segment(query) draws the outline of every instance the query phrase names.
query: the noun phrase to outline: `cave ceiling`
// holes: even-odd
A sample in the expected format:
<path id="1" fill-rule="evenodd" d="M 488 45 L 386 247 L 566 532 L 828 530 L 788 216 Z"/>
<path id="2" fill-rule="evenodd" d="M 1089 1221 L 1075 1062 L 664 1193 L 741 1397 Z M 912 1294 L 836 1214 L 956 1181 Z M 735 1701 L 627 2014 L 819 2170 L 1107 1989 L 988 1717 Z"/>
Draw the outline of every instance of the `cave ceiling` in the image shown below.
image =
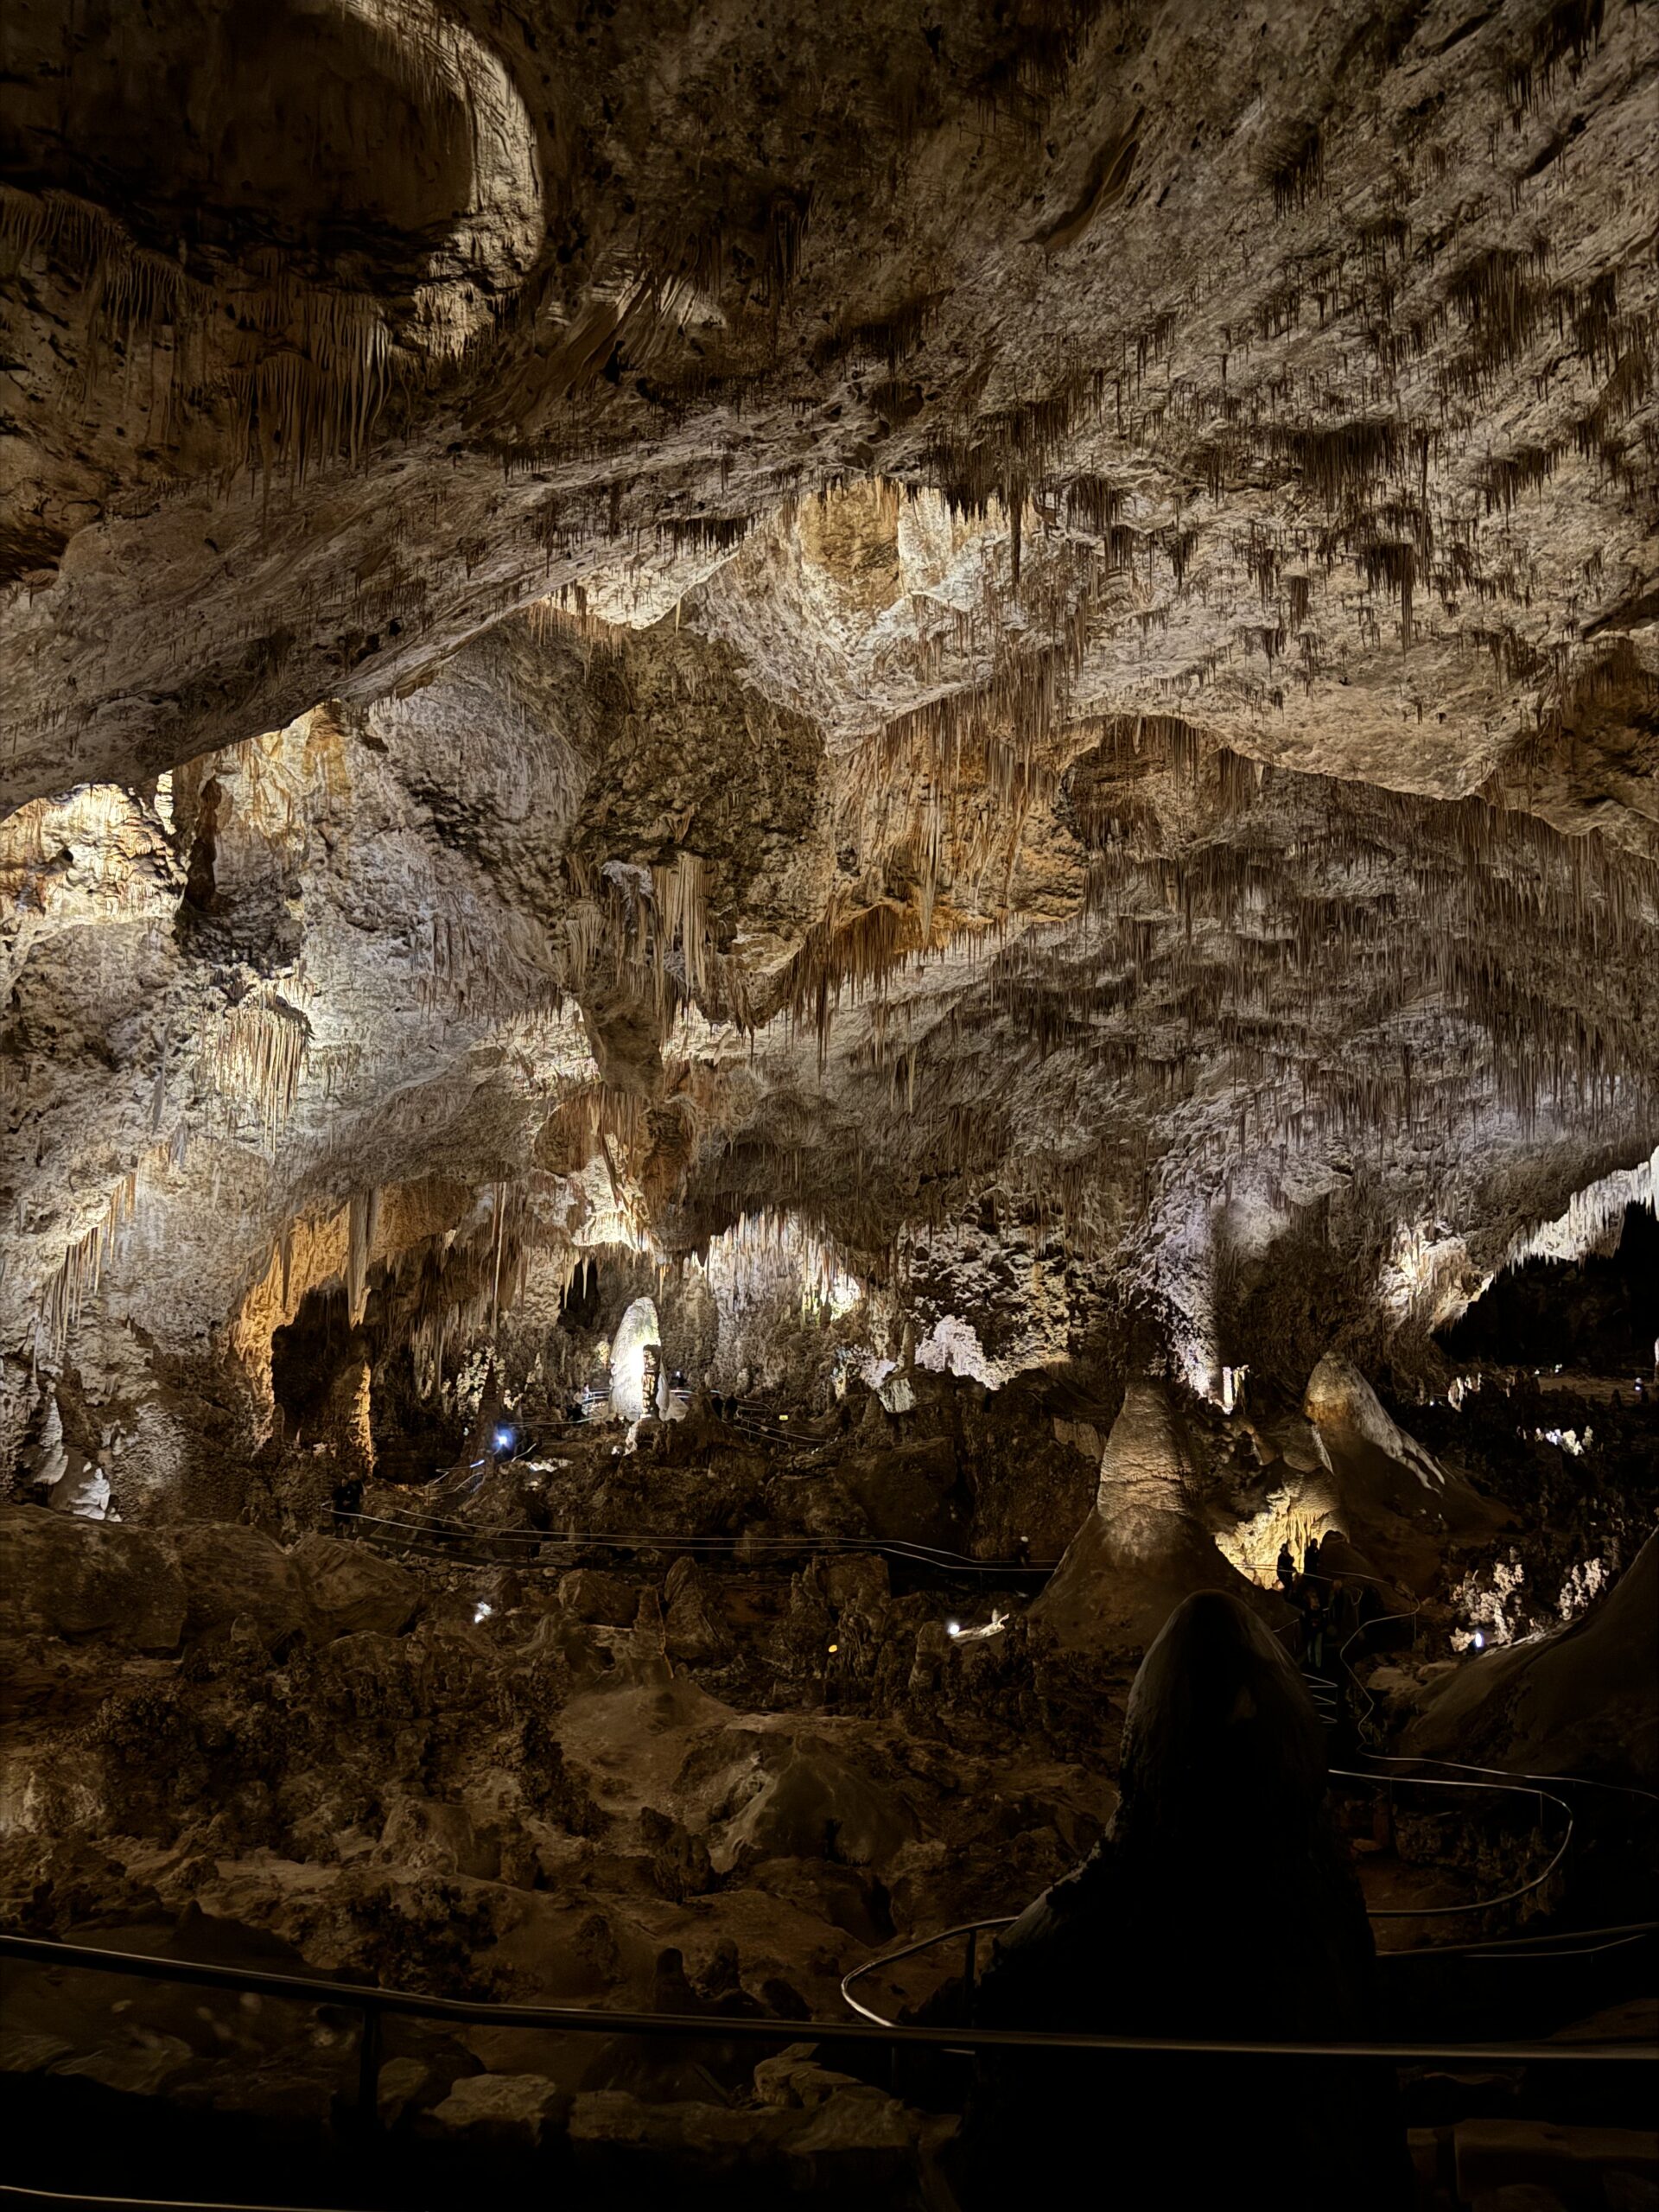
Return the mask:
<path id="1" fill-rule="evenodd" d="M 1231 1363 L 1304 1376 L 1331 1343 L 1407 1356 L 1529 1237 L 1582 1246 L 1651 1184 L 1659 1130 L 1659 582 L 1654 149 L 1659 26 L 1648 5 L 1121 6 L 508 7 L 372 0 L 132 9 L 22 0 L 6 11 L 0 246 L 7 346 L 0 556 L 1 1347 L 17 1423 L 40 1372 L 71 1359 L 118 1394 L 136 1365 L 249 1346 L 311 1280 L 477 1232 L 556 1261 L 620 1243 L 671 1265 L 747 1222 L 782 1228 L 931 1322 L 968 1315 L 994 1377 L 1085 1350 L 1106 1318 L 1141 1313 L 1200 1388 Z"/>

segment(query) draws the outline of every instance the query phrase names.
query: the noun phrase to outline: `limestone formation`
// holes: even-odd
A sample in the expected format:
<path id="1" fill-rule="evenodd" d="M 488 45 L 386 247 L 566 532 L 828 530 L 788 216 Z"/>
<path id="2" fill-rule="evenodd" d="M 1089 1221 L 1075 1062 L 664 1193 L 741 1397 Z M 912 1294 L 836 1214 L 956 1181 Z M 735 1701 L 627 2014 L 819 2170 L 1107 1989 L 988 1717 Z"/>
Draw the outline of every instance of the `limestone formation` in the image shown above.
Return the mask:
<path id="1" fill-rule="evenodd" d="M 1198 1590 L 1251 1594 L 1252 1586 L 1224 1556 L 1198 1517 L 1197 1472 L 1166 1389 L 1141 1380 L 1131 1383 L 1103 1454 L 1095 1508 L 1076 1535 L 1052 1581 L 1032 1609 L 1032 1617 L 1069 1643 L 1142 1649 L 1153 1644 L 1176 1609 Z"/>

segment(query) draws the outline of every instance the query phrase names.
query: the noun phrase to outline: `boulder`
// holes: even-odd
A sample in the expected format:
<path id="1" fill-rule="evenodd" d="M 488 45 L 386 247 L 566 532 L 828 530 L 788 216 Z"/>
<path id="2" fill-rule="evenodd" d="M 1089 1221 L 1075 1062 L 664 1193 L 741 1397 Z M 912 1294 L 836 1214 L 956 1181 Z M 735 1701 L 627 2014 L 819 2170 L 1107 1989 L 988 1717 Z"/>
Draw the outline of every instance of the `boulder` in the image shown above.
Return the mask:
<path id="1" fill-rule="evenodd" d="M 915 1823 L 900 1796 L 864 1776 L 822 1741 L 805 1736 L 787 1748 L 720 1832 L 711 1856 L 720 1872 L 772 1858 L 830 1859 L 856 1866 L 877 1865 L 889 1858 L 915 1834 Z"/>
<path id="2" fill-rule="evenodd" d="M 546 2077 L 530 2074 L 482 2073 L 456 2079 L 447 2096 L 431 2110 L 426 2127 L 481 2148 L 507 2147 L 528 2151 L 539 2147 L 550 2128 L 556 2128 L 569 2107 L 569 2095 Z"/>
<path id="3" fill-rule="evenodd" d="M 648 2180 L 683 2189 L 688 2175 L 706 2182 L 772 2160 L 802 2125 L 801 2113 L 778 2109 L 733 2110 L 710 2103 L 689 2101 L 647 2102 L 620 2089 L 584 2091 L 575 2097 L 569 2113 L 569 2136 L 579 2176 L 600 2186 L 637 2187 Z"/>
<path id="4" fill-rule="evenodd" d="M 792 2044 L 783 2051 L 757 2063 L 753 2077 L 755 2099 L 760 2105 L 774 2107 L 799 2107 L 804 2101 L 795 2090 L 794 2077 L 798 2074 L 817 2074 L 821 2069 L 816 2064 L 817 2046 L 810 2043 Z"/>
<path id="5" fill-rule="evenodd" d="M 300 1572 L 310 1605 L 335 1636 L 366 1631 L 396 1636 L 408 1626 L 420 1604 L 423 1586 L 415 1574 L 361 1546 L 313 1533 L 304 1536 L 289 1554 Z"/>
<path id="6" fill-rule="evenodd" d="M 381 2067 L 376 2087 L 377 2112 L 381 2127 L 394 2127 L 416 2108 L 433 2084 L 432 2071 L 423 2060 L 411 2056 L 393 2057 Z"/>
<path id="7" fill-rule="evenodd" d="M 884 1885 L 867 1872 L 819 1858 L 760 1859 L 744 1865 L 744 1888 L 779 1898 L 810 1918 L 827 1923 L 825 1933 L 836 1929 L 870 1949 L 880 1946 L 886 1932 L 871 1892 L 880 1892 Z M 900 1846 L 900 1864 L 907 1847 Z"/>
<path id="8" fill-rule="evenodd" d="M 176 2037 L 142 2029 L 123 2041 L 86 2055 L 60 2062 L 53 2069 L 56 2075 L 82 2077 L 128 2095 L 147 2096 L 157 2094 L 175 2075 L 196 2063 L 191 2045 Z"/>
<path id="9" fill-rule="evenodd" d="M 787 2051 L 755 2066 L 753 2079 L 756 2099 L 763 2106 L 816 2111 L 843 2090 L 862 2091 L 866 2087 L 856 2077 L 816 2063 L 812 2044 L 790 2045 Z M 880 2091 L 868 2093 L 880 2097 Z"/>
<path id="10" fill-rule="evenodd" d="M 1469 2120 L 1457 2126 L 1453 2137 L 1457 2192 L 1465 2202 L 1510 2188 L 1530 2187 L 1560 2191 L 1578 2202 L 1589 2187 L 1599 2197 L 1602 2177 L 1616 2171 L 1659 2183 L 1659 2133 L 1650 2130 L 1555 2125 L 1534 2120 L 1502 2118 Z"/>
<path id="11" fill-rule="evenodd" d="M 58 2036 L 0 2025 L 0 2073 L 22 2074 L 45 2072 L 60 2060 L 73 2056 L 73 2045 Z"/>
<path id="12" fill-rule="evenodd" d="M 340 2092 L 340 2061 L 338 2052 L 300 2046 L 278 2051 L 257 2066 L 235 2065 L 220 2069 L 211 2076 L 201 2093 L 213 2110 L 234 2115 L 237 2126 L 259 2122 L 276 2133 L 327 2129 L 334 2120 Z"/>
<path id="13" fill-rule="evenodd" d="M 162 1539 L 118 1522 L 96 1522 L 35 1506 L 0 1505 L 0 1585 L 6 1592 L 7 1624 L 11 1632 L 103 1639 L 118 1647 L 166 1651 L 178 1643 L 187 1617 L 187 1592 L 178 1563 Z"/>
<path id="14" fill-rule="evenodd" d="M 649 2102 L 617 2090 L 583 2092 L 573 2101 L 569 2130 L 578 2172 L 596 2190 L 626 2191 L 626 2201 L 678 2202 L 690 2179 L 702 2188 L 734 2186 L 734 2203 L 841 2202 L 849 2190 L 874 2189 L 881 2203 L 948 2203 L 949 2194 L 931 2183 L 931 2153 L 953 2126 L 911 2115 L 897 2100 L 861 2082 L 833 2087 L 808 2106 L 768 2099 L 755 2108 L 734 2110 L 702 2101 Z M 824 2071 L 807 2064 L 798 2069 L 804 2076 Z M 829 2083 L 845 2082 L 825 2073 Z"/>
<path id="15" fill-rule="evenodd" d="M 917 2122 L 899 2101 L 869 2084 L 839 2086 L 813 2105 L 807 2125 L 787 2145 L 789 2158 L 802 2169 L 801 2190 L 828 2196 L 862 2188 L 884 2195 L 901 2187 L 918 2164 Z"/>
<path id="16" fill-rule="evenodd" d="M 890 1541 L 951 1548 L 959 1542 L 962 1529 L 950 1497 L 957 1484 L 958 1471 L 954 1448 L 947 1438 L 933 1438 L 914 1443 L 849 1455 L 839 1465 L 838 1478 L 861 1508 L 872 1534 Z"/>
<path id="17" fill-rule="evenodd" d="M 194 1639 L 246 1620 L 267 1650 L 274 1649 L 299 1632 L 321 1640 L 327 1633 L 321 1616 L 314 1609 L 303 1574 L 294 1559 L 260 1530 L 244 1525 L 206 1522 L 184 1524 L 175 1538 L 188 1594 L 187 1635 Z"/>
<path id="18" fill-rule="evenodd" d="M 463 1807 L 408 1795 L 397 1800 L 385 1818 L 378 1853 L 385 1862 L 409 1872 L 467 1876 L 492 1881 L 499 1876 L 500 1855 L 499 1843 L 480 1835 L 467 1810 Z"/>

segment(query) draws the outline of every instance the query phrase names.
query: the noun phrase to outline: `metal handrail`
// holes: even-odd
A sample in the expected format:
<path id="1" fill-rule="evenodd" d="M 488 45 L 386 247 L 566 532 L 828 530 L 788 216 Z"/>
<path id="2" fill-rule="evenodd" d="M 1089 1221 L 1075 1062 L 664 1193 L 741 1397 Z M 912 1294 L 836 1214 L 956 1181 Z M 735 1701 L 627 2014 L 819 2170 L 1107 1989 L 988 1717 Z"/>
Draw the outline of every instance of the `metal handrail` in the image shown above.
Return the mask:
<path id="1" fill-rule="evenodd" d="M 1630 1947 L 1659 1932 L 1659 1922 L 1650 1921 L 1471 1943 L 1428 1944 L 1377 1954 L 1379 1964 L 1463 1957 L 1520 1963 L 1600 1955 L 1607 1951 Z M 842 1978 L 840 1992 L 850 2008 L 867 2020 L 880 2024 L 892 2024 L 851 1994 L 851 1985 L 863 1977 L 959 1936 L 974 1937 L 982 1932 L 1011 1925 L 1019 1916 L 1006 1916 L 965 1924 L 930 1936 L 861 1963 Z M 1610 1939 L 1595 1943 L 1586 1940 L 1594 1936 Z M 970 1972 L 964 1972 L 964 1984 L 970 1986 Z M 972 1946 L 968 1954 L 971 1969 Z"/>
<path id="2" fill-rule="evenodd" d="M 82 2212 L 82 2208 L 108 2208 L 108 2212 L 316 2212 L 316 2209 L 230 2202 L 226 2200 L 166 2199 L 96 2194 L 82 2190 L 67 2192 L 46 2190 L 12 2181 L 0 2180 L 0 2205 L 16 2204 L 70 2207 L 73 2212 Z"/>
<path id="3" fill-rule="evenodd" d="M 1391 1754 L 1372 1751 L 1366 1755 L 1382 1764 L 1409 1764 L 1455 1767 L 1460 1770 L 1518 1783 L 1546 1783 L 1553 1787 L 1572 1786 L 1599 1789 L 1659 1804 L 1659 1793 L 1638 1786 L 1572 1775 L 1534 1773 L 1484 1766 L 1427 1754 Z"/>
<path id="4" fill-rule="evenodd" d="M 981 1560 L 938 1548 L 874 1537 L 821 1537 L 763 1533 L 750 1535 L 712 1536 L 637 1531 L 539 1530 L 531 1529 L 484 1529 L 441 1516 L 391 1516 L 337 1510 L 334 1519 L 370 1529 L 384 1529 L 407 1538 L 398 1548 L 417 1551 L 422 1538 L 453 1535 L 480 1546 L 497 1542 L 519 1542 L 539 1548 L 554 1546 L 675 1550 L 719 1555 L 742 1547 L 754 1553 L 845 1552 L 882 1555 L 963 1573 L 1010 1574 L 1052 1572 L 1058 1560 Z M 452 1562 L 536 1567 L 543 1562 L 527 1559 L 521 1561 Z"/>
<path id="5" fill-rule="evenodd" d="M 1554 1955 L 1558 1947 L 1585 1942 L 1592 1936 L 1637 1942 L 1659 1932 L 1659 1920 L 1611 1924 L 1582 1929 L 1566 1929 L 1454 1945 L 1433 1945 L 1378 1955 L 1391 1959 L 1427 1956 L 1510 1954 L 1543 1956 Z M 1560 1955 L 1577 1955 L 1563 1949 Z M 1592 1948 L 1611 1948 L 1611 1942 Z"/>
<path id="6" fill-rule="evenodd" d="M 1349 1681 L 1363 1701 L 1363 1710 L 1355 1712 L 1355 1727 L 1363 1732 L 1372 1726 L 1377 1706 L 1367 1686 L 1361 1681 L 1348 1655 L 1352 1646 L 1362 1639 L 1369 1637 L 1373 1630 L 1397 1621 L 1408 1621 L 1412 1627 L 1412 1649 L 1416 1646 L 1416 1625 L 1423 1609 L 1421 1600 L 1408 1611 L 1380 1616 L 1361 1627 L 1357 1627 L 1338 1649 L 1338 1659 Z"/>
<path id="7" fill-rule="evenodd" d="M 883 2016 L 869 2009 L 851 1994 L 851 1985 L 864 1976 L 961 1936 L 970 1939 L 963 1979 L 964 1986 L 971 1999 L 972 1939 L 982 1932 L 1012 1925 L 1019 1916 L 1008 1915 L 966 1923 L 918 1940 L 897 1950 L 883 1954 L 856 1967 L 842 1977 L 839 1986 L 844 2001 L 865 2019 L 883 2025 L 892 2025 Z"/>
<path id="8" fill-rule="evenodd" d="M 1416 1781 L 1427 1787 L 1495 1788 L 1554 1802 L 1567 1816 L 1567 1830 L 1560 1846 L 1542 1872 L 1517 1890 L 1458 1905 L 1366 1909 L 1368 1919 L 1453 1916 L 1478 1913 L 1514 1901 L 1542 1886 L 1563 1859 L 1575 1828 L 1570 1807 L 1548 1793 L 1522 1787 L 1519 1782 L 1459 1783 L 1430 1777 L 1402 1777 L 1400 1783 Z M 1018 1916 L 1011 1915 L 966 1923 L 925 1937 L 857 1965 L 841 1979 L 840 1988 L 844 2001 L 867 2021 L 892 2025 L 852 1994 L 852 1985 L 874 1972 L 963 1936 L 968 1938 L 963 1980 L 971 2002 L 975 1940 L 980 1933 L 1011 1925 Z M 1478 1948 L 1497 1949 L 1497 1946 L 1427 1945 L 1409 1952 L 1379 1955 L 1392 1957 L 1447 1956 Z M 1656 1923 L 1637 1923 L 1628 1929 L 1570 1932 L 1576 1936 L 1598 1933 L 1630 1936 L 1633 1941 L 1651 1931 Z M 1338 1777 L 1393 1784 L 1395 1777 L 1370 1775 L 1357 1770 L 1332 1768 L 1327 1770 Z"/>
<path id="9" fill-rule="evenodd" d="M 460 1999 L 385 1987 L 163 1958 L 12 1934 L 0 1934 L 0 1954 L 67 1969 L 245 1993 L 359 2012 L 377 2020 L 387 2015 L 566 2032 L 774 2043 L 804 2042 L 899 2047 L 1012 2050 L 1068 2049 L 1106 2053 L 1390 2059 L 1402 2063 L 1476 2058 L 1514 2063 L 1659 2060 L 1659 2044 L 1323 2042 L 1299 2039 L 1258 2040 L 1130 2036 L 1055 2030 L 940 2028 L 837 2020 L 825 2022 Z"/>
<path id="10" fill-rule="evenodd" d="M 0 2207 L 9 2203 L 100 2208 L 100 2212 L 315 2212 L 315 2209 L 235 2203 L 225 2200 L 166 2199 L 96 2194 L 82 2190 L 66 2192 L 0 2179 Z M 1391 1960 L 1427 1955 L 1478 1955 L 1500 1952 L 1511 1947 L 1504 1944 L 1429 1947 L 1428 1950 L 1382 1955 Z M 868 1965 L 893 1962 L 945 1937 L 1008 1924 L 1005 1919 L 971 1923 L 918 1943 Z M 1628 1944 L 1659 1930 L 1659 1923 L 1642 1923 L 1625 1927 L 1564 1932 L 1622 1937 Z M 1560 1954 L 1574 1958 L 1620 1946 L 1606 1942 L 1587 1950 Z M 848 2000 L 870 2021 L 878 2019 L 849 1997 Z M 1611 2046 L 1643 2057 L 1643 2050 L 1628 2046 Z M 1565 1940 L 1564 1936 L 1535 1939 L 1541 1944 Z M 1540 1949 L 1536 1956 L 1552 1955 Z"/>
<path id="11" fill-rule="evenodd" d="M 1519 1887 L 1496 1897 L 1454 1905 L 1368 1909 L 1368 1917 L 1374 1919 L 1409 1917 L 1452 1916 L 1482 1911 L 1513 1902 L 1541 1887 L 1560 1864 L 1572 1840 L 1575 1824 L 1571 1808 L 1552 1793 L 1523 1787 L 1518 1783 L 1491 1781 L 1464 1783 L 1437 1777 L 1378 1777 L 1357 1770 L 1330 1768 L 1327 1771 L 1338 1777 L 1383 1783 L 1389 1787 L 1414 1783 L 1427 1788 L 1497 1789 L 1554 1803 L 1567 1816 L 1567 1828 L 1558 1849 L 1541 1873 Z"/>

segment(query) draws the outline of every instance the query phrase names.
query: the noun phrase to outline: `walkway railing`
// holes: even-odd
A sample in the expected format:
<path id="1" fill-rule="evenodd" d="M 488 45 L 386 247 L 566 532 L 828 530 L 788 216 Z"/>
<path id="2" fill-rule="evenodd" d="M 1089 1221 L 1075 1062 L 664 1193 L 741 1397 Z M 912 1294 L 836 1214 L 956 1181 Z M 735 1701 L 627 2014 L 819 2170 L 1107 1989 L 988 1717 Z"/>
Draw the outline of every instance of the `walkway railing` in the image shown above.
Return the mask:
<path id="1" fill-rule="evenodd" d="M 531 2029 L 550 2032 L 784 2044 L 794 2043 L 976 2052 L 1065 2050 L 1122 2055 L 1202 2056 L 1336 2060 L 1371 2057 L 1396 2063 L 1625 2063 L 1659 2061 L 1659 2043 L 1421 2042 L 1267 2040 L 1130 2036 L 1053 2030 L 899 2025 L 868 2014 L 859 2020 L 812 2021 L 456 1999 L 362 1984 L 145 1955 L 43 1938 L 0 1933 L 0 1955 L 55 1967 L 354 2010 L 361 2016 L 356 2111 L 365 2127 L 378 2125 L 377 2093 L 384 2020 L 391 2016 L 440 2021 L 455 2026 Z"/>
<path id="2" fill-rule="evenodd" d="M 1659 1934 L 1659 1920 L 1599 1928 L 1557 1931 L 1550 1935 L 1458 1944 L 1434 1944 L 1377 1953 L 1379 1964 L 1460 1957 L 1547 1961 L 1597 1955 L 1630 1946 Z M 853 1986 L 872 1974 L 958 1938 L 966 1938 L 962 1974 L 965 2019 L 970 2023 L 974 1995 L 977 1986 L 978 1936 L 1010 1926 L 1019 1916 L 1002 1916 L 963 1924 L 923 1937 L 862 1963 L 842 1978 L 841 1992 L 847 2005 L 864 2020 L 880 2025 L 895 2024 L 853 1994 Z M 956 2031 L 949 2031 L 949 2044 L 955 2049 L 963 2040 Z M 1458 2046 L 1466 2056 L 1470 2046 Z M 1455 1909 L 1476 1910 L 1479 1906 Z"/>
<path id="3" fill-rule="evenodd" d="M 1367 1908 L 1370 1920 L 1461 1917 L 1514 1903 L 1542 1889 L 1564 1859 L 1575 1830 L 1572 1808 L 1551 1789 L 1537 1786 L 1553 1781 L 1618 1790 L 1630 1796 L 1658 1800 L 1652 1793 L 1623 1785 L 1592 1783 L 1584 1778 L 1509 1775 L 1498 1770 L 1483 1770 L 1490 1778 L 1467 1783 L 1439 1777 L 1395 1777 L 1332 1767 L 1332 1777 L 1376 1783 L 1389 1789 L 1414 1783 L 1427 1788 L 1494 1789 L 1554 1804 L 1565 1818 L 1565 1831 L 1543 1870 L 1521 1885 L 1497 1895 L 1454 1904 Z M 1592 1948 L 1616 1948 L 1659 1930 L 1659 1923 L 1641 1923 L 1597 1929 L 1576 1930 L 1478 1943 L 1419 1945 L 1408 1950 L 1378 1953 L 1381 1961 L 1473 1955 L 1561 1957 L 1586 1955 L 1564 1947 L 1586 1944 L 1592 1936 L 1612 1939 Z M 868 2022 L 893 2024 L 852 1993 L 855 1986 L 879 1971 L 958 1938 L 965 1939 L 962 1974 L 965 2007 L 969 2018 L 977 1977 L 978 1938 L 1012 1924 L 1015 1915 L 979 1920 L 925 1936 L 860 1964 L 842 1979 L 841 1992 L 849 2006 Z M 1385 1764 L 1459 1764 L 1450 1761 L 1414 1762 L 1401 1758 Z"/>
<path id="4" fill-rule="evenodd" d="M 751 1441 L 802 1453 L 815 1451 L 832 1441 L 791 1426 L 789 1416 L 779 1414 L 757 1403 L 739 1401 L 718 1411 L 710 1408 L 704 1417 Z M 521 1446 L 512 1456 L 518 1459 L 551 1441 L 590 1440 L 608 1428 L 630 1426 L 621 1415 L 610 1412 L 608 1399 L 601 1394 L 590 1400 L 588 1410 L 579 1418 L 537 1423 L 531 1440 Z M 687 1412 L 693 1402 L 692 1393 L 676 1387 L 671 1393 L 674 1403 Z"/>
<path id="5" fill-rule="evenodd" d="M 340 1510 L 334 1517 L 375 1546 L 455 1564 L 566 1570 L 568 1559 L 544 1560 L 537 1555 L 544 1551 L 566 1552 L 581 1548 L 667 1551 L 695 1556 L 737 1556 L 741 1562 L 804 1554 L 874 1554 L 950 1573 L 1012 1579 L 1053 1573 L 1059 1561 L 976 1558 L 941 1548 L 875 1537 L 741 1532 L 731 1535 L 705 1535 L 652 1531 L 513 1529 L 486 1529 L 454 1519 L 416 1514 L 383 1516 Z M 504 1557 L 468 1557 L 493 1546 L 521 1548 Z"/>
<path id="6" fill-rule="evenodd" d="M 1368 1916 L 1373 1920 L 1455 1916 L 1486 1910 L 1516 1901 L 1541 1889 L 1565 1858 L 1575 1828 L 1571 1807 L 1553 1793 L 1514 1779 L 1465 1782 L 1440 1777 L 1381 1777 L 1354 1770 L 1331 1768 L 1328 1772 L 1339 1778 L 1377 1783 L 1390 1791 L 1401 1786 L 1453 1789 L 1484 1789 L 1536 1798 L 1541 1810 L 1544 1803 L 1553 1804 L 1564 1816 L 1566 1826 L 1559 1845 L 1542 1871 L 1527 1882 L 1497 1896 L 1455 1904 L 1368 1908 Z"/>

